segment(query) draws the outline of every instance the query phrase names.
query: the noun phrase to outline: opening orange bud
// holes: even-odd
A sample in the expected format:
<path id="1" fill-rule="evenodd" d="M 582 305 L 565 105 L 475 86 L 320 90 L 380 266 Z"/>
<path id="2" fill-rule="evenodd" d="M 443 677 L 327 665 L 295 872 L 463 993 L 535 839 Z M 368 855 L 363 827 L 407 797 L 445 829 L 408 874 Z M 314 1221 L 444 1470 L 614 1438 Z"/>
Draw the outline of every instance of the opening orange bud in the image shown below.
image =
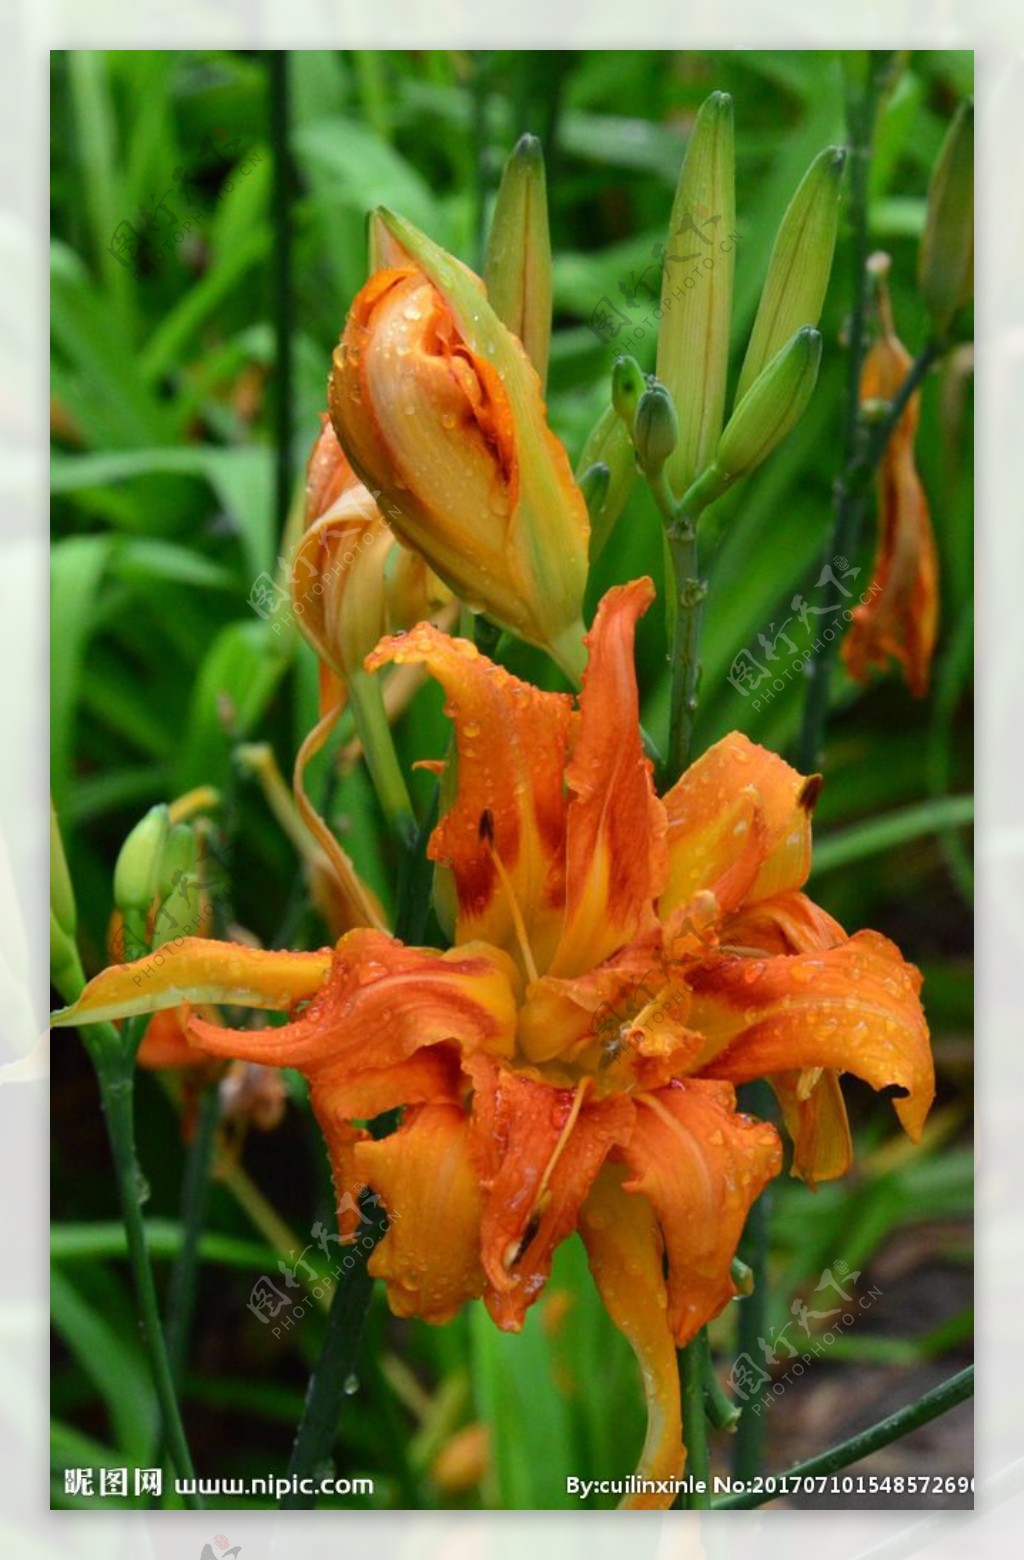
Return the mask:
<path id="1" fill-rule="evenodd" d="M 547 427 L 539 380 L 520 343 L 490 309 L 477 278 L 397 218 L 383 217 L 398 236 L 409 262 L 376 272 L 357 296 L 334 361 L 329 397 L 332 421 L 347 454 L 400 539 L 416 549 L 459 597 L 524 639 L 547 648 L 572 677 L 582 666 L 580 617 L 586 576 L 589 523 L 583 495 L 574 481 L 566 452 Z"/>

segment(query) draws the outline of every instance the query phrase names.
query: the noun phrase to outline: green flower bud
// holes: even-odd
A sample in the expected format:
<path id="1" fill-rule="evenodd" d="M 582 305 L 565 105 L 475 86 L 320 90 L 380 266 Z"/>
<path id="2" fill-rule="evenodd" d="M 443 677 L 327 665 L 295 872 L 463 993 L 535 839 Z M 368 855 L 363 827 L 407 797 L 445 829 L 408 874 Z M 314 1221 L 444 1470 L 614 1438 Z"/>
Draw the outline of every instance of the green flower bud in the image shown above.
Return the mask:
<path id="1" fill-rule="evenodd" d="M 552 263 L 544 160 L 540 141 L 532 135 L 522 135 L 505 166 L 492 221 L 483 273 L 489 300 L 497 316 L 520 339 L 542 382 L 546 381 L 550 345 L 552 310 Z"/>
<path id="2" fill-rule="evenodd" d="M 971 300 L 973 293 L 974 247 L 973 205 L 974 201 L 974 100 L 967 100 L 959 109 L 946 136 L 930 182 L 925 230 L 920 244 L 918 273 L 920 290 L 937 336 L 944 339 L 957 311 Z"/>
<path id="3" fill-rule="evenodd" d="M 625 506 L 636 479 L 636 466 L 632 435 L 614 406 L 609 405 L 601 416 L 585 443 L 577 469 L 577 479 L 586 497 L 591 522 L 590 559 L 591 565 L 600 554 Z M 608 473 L 604 477 L 590 473 Z"/>
<path id="4" fill-rule="evenodd" d="M 593 539 L 593 525 L 595 516 L 601 513 L 609 492 L 611 476 L 610 468 L 602 462 L 596 462 L 590 466 L 577 477 L 577 481 L 586 501 L 591 521 Z"/>
<path id="5" fill-rule="evenodd" d="M 176 884 L 181 873 L 197 874 L 199 863 L 199 847 L 195 831 L 189 824 L 179 823 L 170 828 L 163 850 L 158 883 L 158 892 L 161 897 L 166 896 Z"/>
<path id="6" fill-rule="evenodd" d="M 807 326 L 799 330 L 762 371 L 736 408 L 720 439 L 714 462 L 721 490 L 739 477 L 758 467 L 798 422 L 808 404 L 816 382 L 822 351 L 822 338 L 817 330 Z"/>
<path id="7" fill-rule="evenodd" d="M 145 915 L 158 891 L 163 850 L 169 830 L 167 805 L 160 804 L 151 808 L 130 833 L 122 847 L 114 870 L 114 902 L 124 914 L 134 911 Z"/>
<path id="8" fill-rule="evenodd" d="M 712 460 L 724 419 L 734 265 L 735 209 L 732 99 L 725 93 L 715 92 L 703 103 L 689 142 L 672 209 L 661 296 L 662 316 L 659 334 L 656 375 L 672 397 L 678 420 L 679 440 L 665 467 L 672 490 L 682 493 Z"/>
<path id="9" fill-rule="evenodd" d="M 817 325 L 828 287 L 838 224 L 839 198 L 846 151 L 829 146 L 815 159 L 794 195 L 784 215 L 775 240 L 760 303 L 736 390 L 736 406 L 767 364 L 802 325 Z"/>
<path id="10" fill-rule="evenodd" d="M 162 902 L 156 914 L 153 930 L 153 946 L 154 950 L 176 937 L 194 935 L 199 931 L 202 918 L 202 895 L 198 839 L 192 827 L 185 823 L 171 827 L 163 849 L 159 874 L 158 893 Z"/>
<path id="11" fill-rule="evenodd" d="M 637 407 L 633 437 L 638 461 L 645 473 L 654 474 L 660 470 L 675 449 L 679 438 L 679 426 L 671 397 L 663 385 L 655 382 L 641 397 Z"/>
<path id="12" fill-rule="evenodd" d="M 50 907 L 60 929 L 73 942 L 76 934 L 77 918 L 75 899 L 66 860 L 61 833 L 51 797 L 50 806 Z"/>
<path id="13" fill-rule="evenodd" d="M 629 356 L 620 356 L 615 359 L 612 371 L 612 402 L 614 410 L 622 420 L 628 430 L 632 432 L 637 405 L 646 387 L 644 376 L 636 360 Z"/>

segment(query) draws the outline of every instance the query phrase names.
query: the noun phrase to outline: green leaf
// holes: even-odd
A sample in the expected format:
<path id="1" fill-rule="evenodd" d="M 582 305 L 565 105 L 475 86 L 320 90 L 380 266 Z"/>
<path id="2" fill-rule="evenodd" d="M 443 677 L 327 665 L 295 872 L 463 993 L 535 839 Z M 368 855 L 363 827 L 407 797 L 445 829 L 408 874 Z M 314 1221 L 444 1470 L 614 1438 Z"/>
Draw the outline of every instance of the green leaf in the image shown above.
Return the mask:
<path id="1" fill-rule="evenodd" d="M 54 545 L 51 554 L 51 621 L 55 626 L 50 691 L 52 791 L 59 809 L 69 791 L 71 757 L 75 742 L 75 726 L 83 679 L 84 663 L 95 613 L 98 590 L 112 553 L 113 537 L 89 536 L 67 538 Z"/>
<path id="2" fill-rule="evenodd" d="M 261 716 L 289 664 L 273 634 L 273 623 L 256 618 L 232 623 L 220 632 L 204 659 L 195 686 L 188 723 L 180 750 L 175 790 L 183 792 L 191 786 L 204 783 L 222 786 L 229 775 L 231 745 L 246 738 Z"/>
<path id="3" fill-rule="evenodd" d="M 867 857 L 889 851 L 909 842 L 954 827 L 971 824 L 974 816 L 974 799 L 970 796 L 952 796 L 929 801 L 879 819 L 873 819 L 816 842 L 814 850 L 812 876 L 818 876 Z"/>
<path id="4" fill-rule="evenodd" d="M 137 1343 L 117 1334 L 105 1319 L 88 1304 L 58 1266 L 51 1270 L 50 1309 L 56 1330 L 96 1388 L 107 1409 L 115 1442 L 127 1459 L 145 1465 L 149 1463 L 157 1422 L 157 1405 L 154 1391 Z"/>

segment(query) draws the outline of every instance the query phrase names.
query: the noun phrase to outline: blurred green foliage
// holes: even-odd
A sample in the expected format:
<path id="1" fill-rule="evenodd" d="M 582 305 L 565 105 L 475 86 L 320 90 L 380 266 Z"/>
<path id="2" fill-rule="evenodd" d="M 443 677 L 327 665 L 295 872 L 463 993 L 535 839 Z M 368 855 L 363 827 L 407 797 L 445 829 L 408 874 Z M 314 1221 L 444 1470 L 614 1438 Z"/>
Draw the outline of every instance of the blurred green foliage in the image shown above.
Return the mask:
<path id="1" fill-rule="evenodd" d="M 57 52 L 52 65 L 53 786 L 77 893 L 85 966 L 101 966 L 116 850 L 143 809 L 202 781 L 221 786 L 233 881 L 229 914 L 269 944 L 322 942 L 290 846 L 231 753 L 241 739 L 270 740 L 285 773 L 316 712 L 316 668 L 304 643 L 248 604 L 253 581 L 276 570 L 282 517 L 275 512 L 272 165 L 266 58 L 239 52 Z M 329 355 L 365 271 L 365 212 L 385 203 L 476 266 L 503 160 L 524 129 L 545 143 L 556 271 L 549 416 L 574 461 L 608 400 L 611 359 L 625 347 L 651 369 L 656 346 L 650 285 L 694 111 L 714 88 L 735 96 L 738 241 L 732 376 L 735 383 L 779 216 L 814 155 L 844 137 L 839 59 L 821 51 L 321 52 L 288 57 L 296 193 L 291 214 L 295 448 L 289 452 L 296 483 L 323 408 Z M 477 1306 L 445 1330 L 392 1321 L 376 1296 L 361 1387 L 339 1428 L 338 1469 L 377 1477 L 376 1504 L 564 1505 L 564 1473 L 621 1474 L 634 1466 L 644 1416 L 631 1355 L 598 1305 L 575 1242 L 560 1252 L 550 1293 L 518 1339 L 498 1334 Z M 970 787 L 972 488 L 971 373 L 961 352 L 925 390 L 918 456 L 938 535 L 943 620 L 932 696 L 916 704 L 894 677 L 865 690 L 840 685 L 818 818 L 822 835 Z M 758 473 L 715 508 L 704 543 L 710 579 L 697 750 L 734 727 L 785 753 L 800 716 L 800 678 L 760 708 L 727 680 L 734 656 L 783 624 L 795 593 L 812 589 L 831 517 L 844 379 L 843 322 L 852 288 L 842 230 L 822 325 L 826 349 L 819 386 L 804 422 Z M 313 1314 L 283 1343 L 268 1338 L 244 1307 L 250 1278 L 211 1254 L 203 1269 L 195 1355 L 185 1386 L 185 1415 L 200 1467 L 219 1474 L 267 1472 L 284 1462 L 322 1322 Z M 120 1260 L 90 1244 L 57 1257 L 53 1317 L 62 1346 L 53 1378 L 55 1501 L 63 1504 L 63 1466 L 153 1460 L 155 1414 Z M 866 866 L 823 873 L 816 896 L 846 924 L 887 930 L 926 971 L 925 999 L 936 1040 L 959 1039 L 970 1026 L 970 931 L 963 838 L 949 830 L 890 842 Z M 772 1262 L 781 1317 L 794 1291 L 837 1257 L 862 1266 L 897 1228 L 970 1215 L 970 1160 L 943 1146 L 819 1192 L 779 1185 Z M 898 330 L 913 352 L 924 342 L 925 316 L 913 281 L 929 171 L 956 105 L 973 83 L 969 53 L 923 52 L 906 60 L 880 117 L 870 210 L 873 241 L 893 254 L 891 284 Z M 54 1207 L 65 1243 L 81 1220 L 110 1220 L 114 1208 L 88 1074 L 63 1055 L 54 1063 Z M 322 1153 L 300 1105 L 280 1133 L 247 1149 L 247 1168 L 298 1231 L 331 1214 Z M 367 780 L 359 769 L 332 782 L 329 815 L 362 870 L 386 896 L 394 866 Z M 590 610 L 608 583 L 663 570 L 657 513 L 639 482 L 591 580 Z M 149 1077 L 140 1089 L 141 1136 L 154 1216 L 175 1219 L 182 1162 L 175 1115 Z M 429 1478 L 430 1458 L 450 1432 L 480 1415 L 492 1425 L 492 1458 L 482 1488 L 447 1498 Z M 648 728 L 661 730 L 667 702 L 664 628 L 655 611 L 643 623 L 638 652 Z M 426 688 L 399 729 L 403 763 L 444 751 L 441 698 Z M 163 201 L 165 260 L 134 263 L 120 241 Z M 209 1229 L 226 1242 L 253 1232 L 222 1187 L 214 1187 Z M 880 1141 L 891 1132 L 886 1107 L 857 1099 L 860 1133 Z M 627 316 L 617 340 L 602 340 L 591 319 L 605 297 Z M 962 1074 L 942 1079 L 943 1100 L 962 1115 Z M 510 663 L 537 678 L 547 675 L 534 653 L 516 649 Z M 868 580 L 873 538 L 853 562 Z M 729 1313 L 716 1332 L 728 1359 Z"/>

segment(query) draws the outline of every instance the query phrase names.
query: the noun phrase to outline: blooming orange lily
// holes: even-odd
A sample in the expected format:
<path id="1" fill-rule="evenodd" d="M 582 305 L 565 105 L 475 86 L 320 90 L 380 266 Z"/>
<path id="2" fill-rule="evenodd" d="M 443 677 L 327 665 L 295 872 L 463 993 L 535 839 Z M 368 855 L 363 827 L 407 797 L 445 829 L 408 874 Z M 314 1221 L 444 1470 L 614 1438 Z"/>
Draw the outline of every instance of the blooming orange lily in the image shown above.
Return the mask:
<path id="1" fill-rule="evenodd" d="M 382 642 L 367 665 L 423 663 L 444 688 L 456 746 L 443 791 L 451 801 L 431 839 L 440 911 L 451 920 L 452 950 L 407 947 L 382 930 L 354 929 L 321 953 L 264 953 L 199 939 L 147 976 L 147 961 L 101 973 L 58 1021 L 70 1024 L 193 1000 L 283 1009 L 291 1019 L 280 1028 L 242 1033 L 193 1017 L 189 1031 L 204 1051 L 301 1069 L 329 1149 L 340 1204 L 369 1185 L 396 1217 L 369 1262 L 396 1313 L 442 1323 L 479 1295 L 500 1327 L 515 1331 L 544 1287 L 556 1245 L 578 1229 L 605 1306 L 639 1357 L 648 1405 L 648 1430 L 637 1473 L 650 1482 L 678 1477 L 685 1463 L 676 1353 L 736 1292 L 729 1270 L 749 1207 L 783 1163 L 777 1130 L 736 1111 L 734 1085 L 764 1075 L 776 1088 L 794 1145 L 794 1171 L 811 1181 L 843 1173 L 851 1142 L 837 1076 L 848 1070 L 878 1089 L 896 1087 L 895 1110 L 911 1138 L 919 1138 L 935 1087 L 917 972 L 887 939 L 871 931 L 851 936 L 801 892 L 810 868 L 810 813 L 819 785 L 736 733 L 716 744 L 660 799 L 641 745 L 633 650 L 635 623 L 655 595 L 648 579 L 609 591 L 588 637 L 589 660 L 581 699 L 540 691 L 428 624 Z M 401 1126 L 379 1142 L 358 1124 L 403 1106 Z M 640 1486 L 623 1504 L 661 1508 L 672 1497 Z"/>
<path id="2" fill-rule="evenodd" d="M 842 645 L 842 658 L 852 678 L 865 683 L 873 667 L 886 667 L 891 656 L 899 662 L 911 693 L 920 698 L 926 694 L 938 625 L 938 561 L 927 501 L 916 467 L 914 449 L 919 419 L 920 392 L 913 393 L 894 430 L 880 462 L 878 476 L 879 529 L 871 596 L 854 610 L 852 626 Z M 861 402 L 890 401 L 897 395 L 913 363 L 909 353 L 896 334 L 884 270 L 877 275 L 881 332 L 865 358 L 860 387 Z"/>

